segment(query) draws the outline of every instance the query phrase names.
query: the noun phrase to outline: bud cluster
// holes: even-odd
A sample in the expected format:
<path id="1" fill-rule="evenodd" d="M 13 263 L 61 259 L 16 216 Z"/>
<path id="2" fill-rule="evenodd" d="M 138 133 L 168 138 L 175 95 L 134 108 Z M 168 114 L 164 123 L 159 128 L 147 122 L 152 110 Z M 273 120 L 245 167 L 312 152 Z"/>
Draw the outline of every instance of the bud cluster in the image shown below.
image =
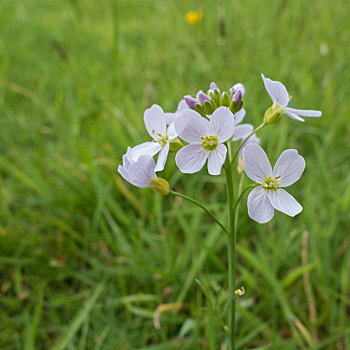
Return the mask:
<path id="1" fill-rule="evenodd" d="M 243 97 L 245 92 L 242 84 L 236 84 L 227 92 L 221 92 L 216 83 L 212 82 L 210 85 L 210 89 L 205 94 L 203 91 L 199 91 L 195 99 L 189 95 L 185 96 L 184 98 L 189 108 L 194 110 L 203 116 L 210 115 L 218 108 L 222 106 L 227 107 L 234 114 L 242 108 L 243 104 Z"/>

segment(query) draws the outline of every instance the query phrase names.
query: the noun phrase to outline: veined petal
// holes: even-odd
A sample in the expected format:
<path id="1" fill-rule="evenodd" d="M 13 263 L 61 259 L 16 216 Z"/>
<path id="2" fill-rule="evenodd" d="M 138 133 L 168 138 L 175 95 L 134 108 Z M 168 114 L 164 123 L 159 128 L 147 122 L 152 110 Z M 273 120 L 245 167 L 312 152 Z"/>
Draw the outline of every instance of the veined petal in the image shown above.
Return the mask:
<path id="1" fill-rule="evenodd" d="M 200 143 L 200 137 L 208 135 L 209 127 L 209 121 L 203 117 L 195 111 L 190 109 L 187 109 L 182 111 L 178 117 L 174 120 L 175 129 L 179 137 L 185 141 L 191 143 Z"/>
<path id="2" fill-rule="evenodd" d="M 183 98 L 178 104 L 176 112 L 178 113 L 185 109 L 188 109 L 189 108 L 185 100 Z"/>
<path id="3" fill-rule="evenodd" d="M 164 115 L 164 113 L 161 107 L 157 105 L 153 105 L 153 106 L 145 111 L 144 116 L 144 120 L 146 128 L 149 134 L 152 138 L 156 140 L 159 138 L 157 134 L 159 133 L 161 135 L 166 135 L 166 119 Z"/>
<path id="4" fill-rule="evenodd" d="M 125 166 L 119 165 L 118 168 L 118 173 L 127 181 L 129 181 L 129 176 L 127 170 L 126 171 Z"/>
<path id="5" fill-rule="evenodd" d="M 310 117 L 321 117 L 322 113 L 321 111 L 313 110 L 306 110 L 296 109 L 289 107 L 285 107 L 284 110 L 289 113 L 295 114 L 299 116 Z"/>
<path id="6" fill-rule="evenodd" d="M 269 191 L 268 193 L 268 197 L 272 205 L 275 209 L 280 211 L 292 217 L 293 217 L 300 213 L 303 209 L 301 205 L 297 202 L 293 196 L 283 189 L 278 188 L 277 191 Z"/>
<path id="7" fill-rule="evenodd" d="M 154 170 L 155 172 L 162 171 L 164 168 L 167 158 L 169 151 L 169 142 L 166 143 L 166 144 L 159 153 L 156 166 Z"/>
<path id="8" fill-rule="evenodd" d="M 234 124 L 236 125 L 241 122 L 244 118 L 246 114 L 246 110 L 243 108 L 242 107 L 239 111 L 234 114 Z"/>
<path id="9" fill-rule="evenodd" d="M 155 164 L 153 157 L 146 155 L 142 155 L 137 161 L 136 163 L 131 165 L 129 169 L 129 182 L 138 187 L 144 188 L 148 187 L 149 183 L 153 177 L 156 177 L 154 170 Z"/>
<path id="10" fill-rule="evenodd" d="M 260 186 L 258 186 L 251 191 L 248 196 L 247 207 L 248 205 L 248 214 L 250 218 L 256 221 L 261 224 L 266 223 L 272 219 L 274 215 L 274 209 L 270 202 L 266 191 Z"/>
<path id="11" fill-rule="evenodd" d="M 220 143 L 222 143 L 226 141 L 232 137 L 234 130 L 234 117 L 231 111 L 226 107 L 222 106 L 215 110 L 211 117 L 209 127 L 209 135 L 217 135 Z"/>
<path id="12" fill-rule="evenodd" d="M 130 150 L 131 159 L 135 162 L 139 157 L 143 155 L 147 155 L 152 156 L 152 157 L 162 149 L 162 146 L 157 142 L 152 141 L 150 142 L 146 142 L 141 144 L 134 147 Z"/>
<path id="13" fill-rule="evenodd" d="M 243 150 L 243 164 L 244 170 L 248 177 L 254 181 L 258 183 L 262 184 L 265 178 L 272 175 L 272 169 L 270 163 L 266 154 L 262 148 L 259 145 L 250 143 Z"/>
<path id="14" fill-rule="evenodd" d="M 197 172 L 202 169 L 208 157 L 208 153 L 198 144 L 190 144 L 180 149 L 177 153 L 175 159 L 177 165 L 182 173 L 193 173 Z"/>
<path id="15" fill-rule="evenodd" d="M 221 169 L 224 163 L 226 158 L 227 150 L 226 146 L 222 144 L 219 144 L 215 150 L 209 152 L 208 163 L 208 173 L 211 175 L 220 175 L 221 173 Z"/>
<path id="16" fill-rule="evenodd" d="M 168 126 L 167 131 L 167 135 L 170 141 L 171 140 L 172 140 L 178 136 L 175 129 L 174 123 L 172 123 Z"/>
<path id="17" fill-rule="evenodd" d="M 165 118 L 166 122 L 167 126 L 168 125 L 172 124 L 177 116 L 177 113 L 171 113 L 167 112 L 169 113 L 164 113 Z"/>
<path id="18" fill-rule="evenodd" d="M 247 137 L 252 133 L 254 129 L 253 125 L 249 124 L 242 124 L 236 126 L 234 132 L 232 141 L 244 140 Z"/>
<path id="19" fill-rule="evenodd" d="M 305 168 L 305 161 L 303 157 L 298 154 L 297 150 L 293 149 L 289 149 L 282 152 L 275 165 L 273 171 L 273 176 L 280 176 L 279 182 L 281 185 L 281 187 L 285 187 L 289 186 L 297 181 L 301 176 Z"/>
<path id="20" fill-rule="evenodd" d="M 283 107 L 287 106 L 287 105 L 289 101 L 289 95 L 286 88 L 282 83 L 278 81 L 274 81 L 268 78 L 267 78 L 262 74 L 261 74 L 265 87 L 272 100 L 272 101 L 277 103 L 281 106 Z"/>

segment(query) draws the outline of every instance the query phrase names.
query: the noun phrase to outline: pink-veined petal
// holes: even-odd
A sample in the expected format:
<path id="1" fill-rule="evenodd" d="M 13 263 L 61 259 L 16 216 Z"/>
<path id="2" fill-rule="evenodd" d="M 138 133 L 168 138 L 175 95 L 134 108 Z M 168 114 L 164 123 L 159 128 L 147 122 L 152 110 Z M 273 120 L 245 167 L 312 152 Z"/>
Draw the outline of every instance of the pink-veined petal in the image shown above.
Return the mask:
<path id="1" fill-rule="evenodd" d="M 268 78 L 267 78 L 262 74 L 261 74 L 265 87 L 272 100 L 272 101 L 277 103 L 281 106 L 283 107 L 287 106 L 287 105 L 289 101 L 289 95 L 286 88 L 282 83 L 278 81 L 274 81 Z"/>
<path id="2" fill-rule="evenodd" d="M 156 177 L 154 170 L 155 164 L 153 157 L 146 155 L 142 155 L 137 161 L 136 163 L 131 165 L 129 169 L 129 182 L 138 187 L 144 188 L 148 187 L 149 183 L 153 177 Z"/>
<path id="3" fill-rule="evenodd" d="M 251 191 L 248 196 L 247 204 L 248 208 L 248 214 L 250 218 L 256 221 L 261 224 L 266 223 L 272 219 L 274 215 L 274 209 L 270 202 L 266 191 L 260 186 L 258 186 Z"/>
<path id="4" fill-rule="evenodd" d="M 205 151 L 200 144 L 190 144 L 180 149 L 177 153 L 175 159 L 176 163 L 178 167 L 182 173 L 193 173 L 197 172 L 202 169 L 208 157 L 208 152 Z"/>
<path id="5" fill-rule="evenodd" d="M 297 109 L 289 107 L 285 107 L 284 109 L 286 112 L 294 114 L 299 116 L 310 117 L 321 117 L 322 113 L 321 111 L 313 110 L 305 110 Z"/>
<path id="6" fill-rule="evenodd" d="M 272 175 L 272 170 L 271 165 L 265 152 L 259 145 L 251 143 L 251 144 L 246 145 L 242 152 L 243 156 L 243 164 L 244 170 L 248 177 L 254 181 L 258 183 L 262 184 L 265 178 Z"/>
<path id="7" fill-rule="evenodd" d="M 167 131 L 167 135 L 170 141 L 171 140 L 172 140 L 178 136 L 176 132 L 174 123 L 172 123 L 168 126 Z"/>
<path id="8" fill-rule="evenodd" d="M 166 144 L 159 153 L 155 169 L 155 172 L 161 171 L 164 169 L 167 158 L 169 151 L 169 142 L 166 143 Z"/>
<path id="9" fill-rule="evenodd" d="M 233 138 L 232 140 L 234 141 L 243 140 L 247 137 L 252 133 L 254 129 L 253 125 L 249 124 L 240 124 L 242 125 L 237 125 L 234 130 Z"/>
<path id="10" fill-rule="evenodd" d="M 149 134 L 153 139 L 157 140 L 160 137 L 156 134 L 164 135 L 162 136 L 166 135 L 166 119 L 163 111 L 161 107 L 157 105 L 153 105 L 153 106 L 145 111 L 144 116 L 144 120 L 146 128 Z"/>
<path id="11" fill-rule="evenodd" d="M 146 142 L 141 144 L 134 147 L 130 150 L 130 154 L 132 161 L 136 161 L 139 157 L 143 155 L 147 155 L 152 156 L 152 157 L 162 149 L 162 147 L 158 142 L 150 141 L 151 142 Z"/>
<path id="12" fill-rule="evenodd" d="M 298 154 L 297 150 L 293 149 L 289 149 L 282 152 L 275 165 L 273 171 L 273 176 L 280 176 L 279 182 L 281 185 L 281 187 L 285 187 L 289 186 L 297 181 L 301 176 L 305 168 L 305 161 L 303 157 Z"/>
<path id="13" fill-rule="evenodd" d="M 293 217 L 300 213 L 303 209 L 301 205 L 297 202 L 293 196 L 283 189 L 280 189 L 280 188 L 275 191 L 269 191 L 268 193 L 268 197 L 272 205 L 275 209 L 284 213 L 289 216 Z"/>
<path id="14" fill-rule="evenodd" d="M 222 143 L 226 141 L 232 137 L 234 130 L 234 118 L 232 112 L 226 107 L 222 106 L 215 110 L 211 117 L 209 127 L 209 135 L 217 135 L 220 143 Z"/>
<path id="15" fill-rule="evenodd" d="M 195 111 L 190 109 L 187 109 L 182 111 L 178 117 L 174 120 L 175 129 L 179 137 L 185 141 L 191 143 L 200 143 L 200 137 L 208 135 L 209 127 L 209 121 L 203 117 Z"/>
<path id="16" fill-rule="evenodd" d="M 246 114 L 246 110 L 243 108 L 242 107 L 239 111 L 234 114 L 234 124 L 236 125 L 240 123 L 244 118 Z"/>
<path id="17" fill-rule="evenodd" d="M 226 158 L 227 150 L 226 146 L 222 144 L 219 144 L 215 150 L 209 152 L 208 163 L 208 173 L 211 175 L 220 175 L 221 173 L 221 169 L 224 163 Z"/>

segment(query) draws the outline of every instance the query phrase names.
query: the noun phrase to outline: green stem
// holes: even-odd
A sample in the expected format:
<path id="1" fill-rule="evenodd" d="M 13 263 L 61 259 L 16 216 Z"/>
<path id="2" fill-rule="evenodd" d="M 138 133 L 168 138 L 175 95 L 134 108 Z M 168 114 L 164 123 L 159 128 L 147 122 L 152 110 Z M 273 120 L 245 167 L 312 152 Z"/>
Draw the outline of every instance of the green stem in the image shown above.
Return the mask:
<path id="1" fill-rule="evenodd" d="M 228 207 L 228 272 L 229 292 L 228 296 L 229 300 L 229 307 L 228 334 L 228 338 L 229 350 L 235 350 L 235 296 L 236 262 L 236 246 L 235 227 L 234 202 L 234 190 L 232 172 L 231 161 L 231 147 L 230 142 L 227 143 L 228 151 L 228 156 L 227 163 L 225 169 L 227 187 Z"/>
<path id="2" fill-rule="evenodd" d="M 227 235 L 228 233 L 228 231 L 222 223 L 217 219 L 215 215 L 210 212 L 204 205 L 192 198 L 181 193 L 180 193 L 170 190 L 169 193 L 173 195 L 184 199 L 196 205 L 205 211 L 208 215 L 212 217 L 212 218 L 223 230 Z"/>
<path id="3" fill-rule="evenodd" d="M 260 130 L 266 125 L 268 125 L 264 122 L 261 124 L 248 135 L 240 144 L 233 156 L 231 162 L 231 167 L 234 163 L 234 162 L 238 155 L 241 148 L 248 140 L 248 139 Z"/>

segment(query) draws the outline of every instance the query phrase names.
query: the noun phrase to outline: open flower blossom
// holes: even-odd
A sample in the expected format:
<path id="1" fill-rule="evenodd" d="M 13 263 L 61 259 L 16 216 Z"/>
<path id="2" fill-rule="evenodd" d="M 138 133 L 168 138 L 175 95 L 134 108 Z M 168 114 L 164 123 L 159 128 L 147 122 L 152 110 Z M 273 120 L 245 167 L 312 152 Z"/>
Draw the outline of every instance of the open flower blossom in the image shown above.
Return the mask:
<path id="1" fill-rule="evenodd" d="M 137 160 L 141 155 L 147 155 L 154 156 L 159 152 L 156 166 L 155 171 L 160 171 L 164 169 L 164 168 L 169 151 L 170 143 L 171 140 L 175 139 L 177 135 L 174 128 L 174 124 L 171 124 L 167 129 L 166 124 L 166 119 L 165 114 L 160 106 L 154 105 L 145 111 L 144 116 L 144 120 L 146 128 L 149 134 L 153 139 L 152 141 L 146 142 L 136 146 L 131 149 L 130 153 L 133 160 Z"/>
<path id="2" fill-rule="evenodd" d="M 272 80 L 268 78 L 261 74 L 265 87 L 273 102 L 273 106 L 271 107 L 269 112 L 270 118 L 277 118 L 283 113 L 293 119 L 304 122 L 304 119 L 300 116 L 309 117 L 319 117 L 322 115 L 322 111 L 310 110 L 304 110 L 287 107 L 290 100 L 290 97 L 285 86 L 281 82 Z"/>
<path id="3" fill-rule="evenodd" d="M 123 165 L 118 165 L 118 171 L 121 176 L 127 181 L 133 185 L 137 187 L 144 188 L 148 187 L 161 194 L 165 195 L 169 194 L 169 185 L 166 180 L 157 177 L 155 173 L 155 162 L 152 156 L 146 155 L 141 155 L 135 162 L 133 159 L 131 153 L 131 148 L 129 147 L 127 151 L 123 156 Z"/>
<path id="4" fill-rule="evenodd" d="M 208 172 L 212 175 L 219 175 L 225 160 L 227 151 L 226 146 L 222 144 L 232 137 L 234 129 L 234 118 L 232 112 L 226 107 L 219 107 L 212 115 L 209 121 L 198 113 L 190 109 L 183 111 L 175 120 L 175 129 L 179 137 L 190 144 L 180 149 L 176 155 L 175 161 L 181 172 L 186 173 L 194 173 L 200 170 L 208 159 Z"/>
<path id="5" fill-rule="evenodd" d="M 302 211 L 302 206 L 286 191 L 283 188 L 291 185 L 297 181 L 301 176 L 305 168 L 305 161 L 303 157 L 299 155 L 297 151 L 293 149 L 289 149 L 282 152 L 275 165 L 274 169 L 272 170 L 270 163 L 266 154 L 262 148 L 255 144 L 248 144 L 243 151 L 243 164 L 244 170 L 248 177 L 258 184 L 250 193 L 248 197 L 248 214 L 254 220 L 260 223 L 265 223 L 271 220 L 274 215 L 274 209 L 278 210 L 292 217 L 298 214 Z"/>

